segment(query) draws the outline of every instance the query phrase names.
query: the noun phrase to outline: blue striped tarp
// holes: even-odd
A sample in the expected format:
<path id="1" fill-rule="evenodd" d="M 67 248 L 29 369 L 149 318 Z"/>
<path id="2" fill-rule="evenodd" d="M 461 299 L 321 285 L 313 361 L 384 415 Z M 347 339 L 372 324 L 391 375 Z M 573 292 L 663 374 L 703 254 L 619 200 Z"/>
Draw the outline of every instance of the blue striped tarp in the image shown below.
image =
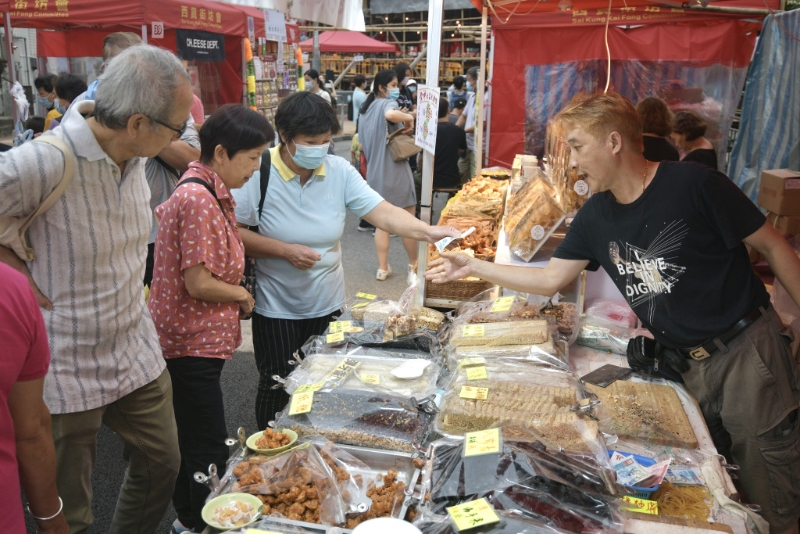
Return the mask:
<path id="1" fill-rule="evenodd" d="M 730 156 L 729 176 L 753 201 L 757 201 L 761 172 L 766 169 L 786 168 L 800 170 L 800 42 L 787 35 L 778 25 L 772 16 L 768 16 L 765 20 L 747 79 L 740 128 Z M 800 39 L 800 9 L 776 15 L 784 28 Z"/>

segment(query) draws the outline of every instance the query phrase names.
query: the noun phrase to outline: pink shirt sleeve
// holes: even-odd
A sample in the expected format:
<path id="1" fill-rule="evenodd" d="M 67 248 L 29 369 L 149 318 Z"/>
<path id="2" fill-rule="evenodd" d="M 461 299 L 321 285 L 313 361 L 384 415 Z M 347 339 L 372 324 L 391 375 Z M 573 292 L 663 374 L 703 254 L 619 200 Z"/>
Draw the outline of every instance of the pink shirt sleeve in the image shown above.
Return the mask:
<path id="1" fill-rule="evenodd" d="M 181 263 L 180 267 L 182 271 L 202 263 L 212 274 L 221 279 L 230 267 L 226 264 L 227 256 L 226 221 L 216 200 L 204 187 L 198 184 L 189 184 L 181 187 L 179 192 L 174 194 L 180 195 L 178 207 L 179 235 L 179 243 L 181 254 Z"/>

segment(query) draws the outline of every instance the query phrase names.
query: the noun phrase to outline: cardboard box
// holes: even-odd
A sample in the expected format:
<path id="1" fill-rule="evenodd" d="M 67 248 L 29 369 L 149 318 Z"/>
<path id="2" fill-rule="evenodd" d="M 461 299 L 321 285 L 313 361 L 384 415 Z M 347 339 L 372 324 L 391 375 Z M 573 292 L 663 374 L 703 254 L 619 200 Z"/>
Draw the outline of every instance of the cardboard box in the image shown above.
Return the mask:
<path id="1" fill-rule="evenodd" d="M 776 230 L 780 234 L 784 236 L 791 236 L 800 235 L 800 216 L 793 216 L 779 215 L 769 212 L 767 215 L 767 220 Z"/>
<path id="2" fill-rule="evenodd" d="M 758 205 L 777 215 L 800 216 L 800 172 L 786 169 L 762 170 L 758 201 Z"/>

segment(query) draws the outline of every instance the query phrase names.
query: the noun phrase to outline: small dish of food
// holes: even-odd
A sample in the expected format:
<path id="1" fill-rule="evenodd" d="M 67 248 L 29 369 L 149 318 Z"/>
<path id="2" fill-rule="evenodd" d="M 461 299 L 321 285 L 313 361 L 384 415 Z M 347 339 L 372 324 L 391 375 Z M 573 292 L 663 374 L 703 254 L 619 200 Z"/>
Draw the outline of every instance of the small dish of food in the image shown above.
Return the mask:
<path id="1" fill-rule="evenodd" d="M 268 428 L 264 431 L 255 433 L 248 438 L 246 442 L 247 447 L 259 454 L 274 455 L 289 449 L 296 441 L 298 436 L 294 431 L 287 429 L 280 429 L 276 430 Z"/>
<path id="2" fill-rule="evenodd" d="M 204 521 L 210 526 L 219 530 L 229 530 L 242 528 L 252 524 L 261 516 L 263 504 L 258 497 L 244 493 L 230 493 L 215 498 L 206 503 L 201 513 Z"/>

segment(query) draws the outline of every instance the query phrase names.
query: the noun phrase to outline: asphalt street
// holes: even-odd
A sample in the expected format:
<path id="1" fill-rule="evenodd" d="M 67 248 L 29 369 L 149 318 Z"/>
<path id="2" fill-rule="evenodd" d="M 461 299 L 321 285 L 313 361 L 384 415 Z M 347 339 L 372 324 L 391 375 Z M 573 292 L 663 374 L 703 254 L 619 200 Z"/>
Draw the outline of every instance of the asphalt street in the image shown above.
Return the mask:
<path id="1" fill-rule="evenodd" d="M 385 281 L 376 281 L 377 261 L 371 232 L 357 232 L 358 219 L 350 214 L 347 218 L 344 234 L 341 241 L 346 295 L 351 296 L 360 291 L 394 299 L 398 298 L 406 287 L 406 275 L 407 258 L 400 238 L 392 238 L 389 261 L 396 273 Z M 258 375 L 255 367 L 250 321 L 243 321 L 243 343 L 224 368 L 222 375 L 222 387 L 224 395 L 227 425 L 230 436 L 235 436 L 238 428 L 243 426 L 249 434 L 257 431 L 254 412 L 254 402 Z M 127 464 L 123 458 L 123 442 L 117 435 L 104 426 L 98 435 L 96 464 L 92 479 L 94 522 L 88 534 L 106 534 L 109 528 Z M 157 534 L 168 534 L 176 516 L 171 504 L 160 524 Z M 336 143 L 336 154 L 350 160 L 349 141 L 341 140 Z M 28 533 L 35 534 L 35 526 L 28 516 Z M 445 199 L 441 198 L 435 203 L 436 213 L 440 211 Z"/>

